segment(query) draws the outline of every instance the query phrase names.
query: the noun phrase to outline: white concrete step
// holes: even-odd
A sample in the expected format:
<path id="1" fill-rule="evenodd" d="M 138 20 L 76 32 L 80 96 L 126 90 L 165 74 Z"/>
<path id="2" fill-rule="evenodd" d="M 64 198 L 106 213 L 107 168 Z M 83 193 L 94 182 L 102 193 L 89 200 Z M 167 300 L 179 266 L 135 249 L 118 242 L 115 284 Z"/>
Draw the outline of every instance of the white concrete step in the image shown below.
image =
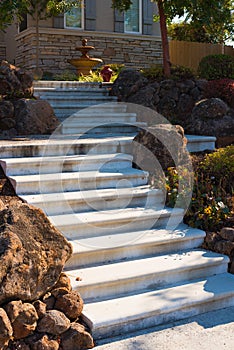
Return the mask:
<path id="1" fill-rule="evenodd" d="M 140 186 L 136 187 L 128 188 L 108 189 L 90 190 L 91 191 L 77 192 L 53 193 L 33 195 L 26 195 L 20 196 L 29 203 L 44 210 L 47 215 L 56 215 L 67 214 L 77 212 L 84 212 L 96 210 L 104 210 L 140 206 L 145 207 L 158 206 L 162 206 L 164 198 L 163 192 L 156 189 L 152 189 L 148 186 Z"/>
<path id="2" fill-rule="evenodd" d="M 0 149 L 1 159 L 7 158 L 24 157 L 56 156 L 89 154 L 97 154 L 120 153 L 118 152 L 127 153 L 131 153 L 133 136 L 116 135 L 110 136 L 97 135 L 87 136 L 84 138 L 79 135 L 76 136 L 72 135 L 56 135 L 51 136 L 49 140 L 47 135 L 45 140 L 40 134 L 36 140 L 34 136 L 28 136 L 24 138 L 16 138 L 13 140 L 2 140 L 1 142 Z"/>
<path id="3" fill-rule="evenodd" d="M 77 267 L 85 267 L 102 264 L 112 261 L 113 262 L 123 261 L 138 258 L 148 257 L 152 255 L 160 255 L 171 252 L 176 252 L 180 250 L 186 250 L 199 247 L 203 242 L 205 236 L 205 232 L 201 230 L 188 227 L 182 223 L 177 228 L 172 230 L 166 229 L 153 229 L 134 232 L 126 232 L 109 236 L 103 235 L 93 238 L 83 238 L 76 240 L 69 240 L 73 247 L 73 255 L 66 264 L 66 269 L 73 269 Z"/>
<path id="4" fill-rule="evenodd" d="M 215 147 L 216 137 L 210 136 L 191 135 L 185 135 L 187 139 L 187 150 L 192 153 L 195 152 L 200 152 L 208 150 L 215 150 Z"/>
<path id="5" fill-rule="evenodd" d="M 83 134 L 87 133 L 92 134 L 112 134 L 116 135 L 117 134 L 122 135 L 120 134 L 125 134 L 126 136 L 130 134 L 135 136 L 137 134 L 138 128 L 142 128 L 146 127 L 146 124 L 142 122 L 126 122 L 122 123 L 114 122 L 108 123 L 96 122 L 88 122 L 84 123 L 81 125 L 77 125 L 77 123 L 75 123 L 71 122 L 67 123 L 66 122 L 62 124 L 62 134 Z"/>
<path id="6" fill-rule="evenodd" d="M 107 171 L 107 170 L 112 171 L 115 169 L 122 170 L 120 169 L 130 168 L 132 165 L 132 156 L 128 154 L 114 153 L 116 154 L 90 155 L 77 155 L 55 156 L 33 157 L 11 158 L 6 158 L 0 163 L 6 171 L 5 171 L 8 176 L 17 175 L 49 174 L 63 172 L 94 171 L 92 170 Z"/>
<path id="7" fill-rule="evenodd" d="M 99 125 L 99 123 L 103 124 L 104 123 L 128 123 L 135 123 L 137 115 L 134 113 L 119 112 L 99 111 L 98 112 L 92 111 L 83 113 L 83 110 L 80 111 L 74 114 L 69 118 L 64 121 L 63 126 L 70 125 L 70 122 L 74 127 L 76 126 L 78 127 L 85 123 L 89 122 L 90 124 L 93 123 Z"/>
<path id="8" fill-rule="evenodd" d="M 234 276 L 227 273 L 223 273 L 196 281 L 185 282 L 181 285 L 175 285 L 171 287 L 114 299 L 86 304 L 83 312 L 84 318 L 91 328 L 94 339 L 104 338 L 121 334 L 126 334 L 140 329 L 149 328 L 158 325 L 189 317 L 206 312 L 234 305 Z"/>
<path id="9" fill-rule="evenodd" d="M 80 292 L 86 303 L 89 302 L 107 299 L 114 299 L 118 297 L 138 292 L 138 291 L 155 290 L 174 284 L 186 282 L 200 278 L 205 278 L 209 276 L 226 272 L 229 260 L 226 256 L 203 250 L 194 250 L 192 251 L 185 251 L 157 256 L 153 256 L 142 259 L 133 260 L 102 265 L 67 271 L 68 276 L 71 280 L 72 288 Z M 79 276 L 79 281 L 76 280 Z"/>
<path id="10" fill-rule="evenodd" d="M 175 208 L 174 209 L 168 208 L 163 209 L 153 208 L 144 208 L 138 207 L 136 208 L 127 208 L 103 211 L 80 213 L 76 213 L 50 216 L 50 221 L 69 239 L 96 237 L 100 235 L 108 235 L 126 232 L 133 232 L 159 227 L 176 227 L 183 219 L 184 210 Z"/>
<path id="11" fill-rule="evenodd" d="M 16 190 L 17 194 L 22 195 L 27 194 L 52 193 L 78 191 L 82 190 L 84 191 L 93 189 L 112 188 L 129 188 L 131 184 L 132 187 L 146 185 L 148 180 L 148 174 L 149 173 L 130 168 L 132 169 L 125 169 L 119 172 L 104 172 L 90 171 L 61 173 L 33 175 L 18 175 L 10 177 L 12 183 Z"/>

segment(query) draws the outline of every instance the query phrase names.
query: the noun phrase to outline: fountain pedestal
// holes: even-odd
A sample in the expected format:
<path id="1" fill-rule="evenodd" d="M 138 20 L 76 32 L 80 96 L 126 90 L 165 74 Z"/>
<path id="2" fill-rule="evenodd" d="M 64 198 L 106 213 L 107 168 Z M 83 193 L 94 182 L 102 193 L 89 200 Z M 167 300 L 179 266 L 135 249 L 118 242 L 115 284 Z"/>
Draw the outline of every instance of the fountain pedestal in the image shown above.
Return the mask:
<path id="1" fill-rule="evenodd" d="M 99 64 L 103 62 L 102 59 L 94 58 L 90 58 L 88 54 L 88 52 L 95 48 L 92 46 L 88 46 L 87 43 L 87 39 L 83 39 L 82 42 L 82 46 L 76 48 L 76 50 L 80 51 L 82 55 L 79 58 L 69 59 L 68 62 L 75 67 L 76 67 L 78 76 L 79 75 L 90 75 L 92 72 L 92 68 Z"/>

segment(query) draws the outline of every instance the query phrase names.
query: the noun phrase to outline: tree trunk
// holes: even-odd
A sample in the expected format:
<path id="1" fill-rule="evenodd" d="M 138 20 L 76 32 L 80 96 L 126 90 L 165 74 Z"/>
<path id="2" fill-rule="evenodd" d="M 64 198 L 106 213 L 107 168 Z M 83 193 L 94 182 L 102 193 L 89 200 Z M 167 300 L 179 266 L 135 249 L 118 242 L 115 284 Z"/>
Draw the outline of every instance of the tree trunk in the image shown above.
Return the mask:
<path id="1" fill-rule="evenodd" d="M 36 30 L 36 71 L 40 70 L 39 69 L 39 16 L 38 11 L 36 8 L 35 14 Z"/>
<path id="2" fill-rule="evenodd" d="M 167 78 L 168 77 L 171 75 L 171 67 L 169 50 L 169 46 L 167 29 L 166 20 L 166 16 L 164 10 L 163 4 L 163 0 L 158 0 L 157 2 L 158 6 L 160 21 L 161 36 L 162 40 L 163 58 L 163 64 L 164 74 Z"/>

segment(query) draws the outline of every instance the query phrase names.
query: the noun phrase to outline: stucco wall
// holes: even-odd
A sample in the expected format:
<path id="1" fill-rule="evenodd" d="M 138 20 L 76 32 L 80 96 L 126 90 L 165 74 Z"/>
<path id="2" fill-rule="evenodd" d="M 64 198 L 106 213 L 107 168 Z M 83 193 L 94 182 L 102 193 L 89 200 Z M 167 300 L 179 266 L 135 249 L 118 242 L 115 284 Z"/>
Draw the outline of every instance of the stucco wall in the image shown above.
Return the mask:
<path id="1" fill-rule="evenodd" d="M 161 38 L 159 37 L 144 35 L 131 35 L 117 33 L 97 32 L 79 32 L 75 30 L 58 29 L 40 28 L 40 59 L 39 57 L 40 67 L 45 71 L 55 73 L 60 72 L 65 69 L 74 69 L 67 61 L 70 58 L 80 57 L 80 53 L 74 49 L 81 44 L 81 39 L 86 37 L 89 45 L 95 46 L 95 50 L 89 53 L 91 57 L 102 58 L 105 64 L 112 63 L 124 64 L 128 67 L 147 67 L 153 64 L 162 62 Z M 24 67 L 32 70 L 35 66 L 35 55 L 36 51 L 35 46 L 35 28 L 30 28 L 21 33 L 16 36 L 17 44 L 17 53 L 16 64 Z"/>

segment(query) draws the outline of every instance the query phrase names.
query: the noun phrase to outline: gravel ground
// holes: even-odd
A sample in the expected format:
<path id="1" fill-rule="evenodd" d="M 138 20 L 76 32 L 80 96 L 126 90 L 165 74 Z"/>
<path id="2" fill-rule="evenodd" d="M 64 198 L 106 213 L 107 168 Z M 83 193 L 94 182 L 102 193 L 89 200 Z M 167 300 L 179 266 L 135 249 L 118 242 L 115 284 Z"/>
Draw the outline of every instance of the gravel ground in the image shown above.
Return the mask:
<path id="1" fill-rule="evenodd" d="M 210 312 L 162 327 L 153 328 L 123 337 L 120 337 L 97 342 L 96 350 L 234 350 L 234 307 L 230 307 L 228 308 Z"/>

